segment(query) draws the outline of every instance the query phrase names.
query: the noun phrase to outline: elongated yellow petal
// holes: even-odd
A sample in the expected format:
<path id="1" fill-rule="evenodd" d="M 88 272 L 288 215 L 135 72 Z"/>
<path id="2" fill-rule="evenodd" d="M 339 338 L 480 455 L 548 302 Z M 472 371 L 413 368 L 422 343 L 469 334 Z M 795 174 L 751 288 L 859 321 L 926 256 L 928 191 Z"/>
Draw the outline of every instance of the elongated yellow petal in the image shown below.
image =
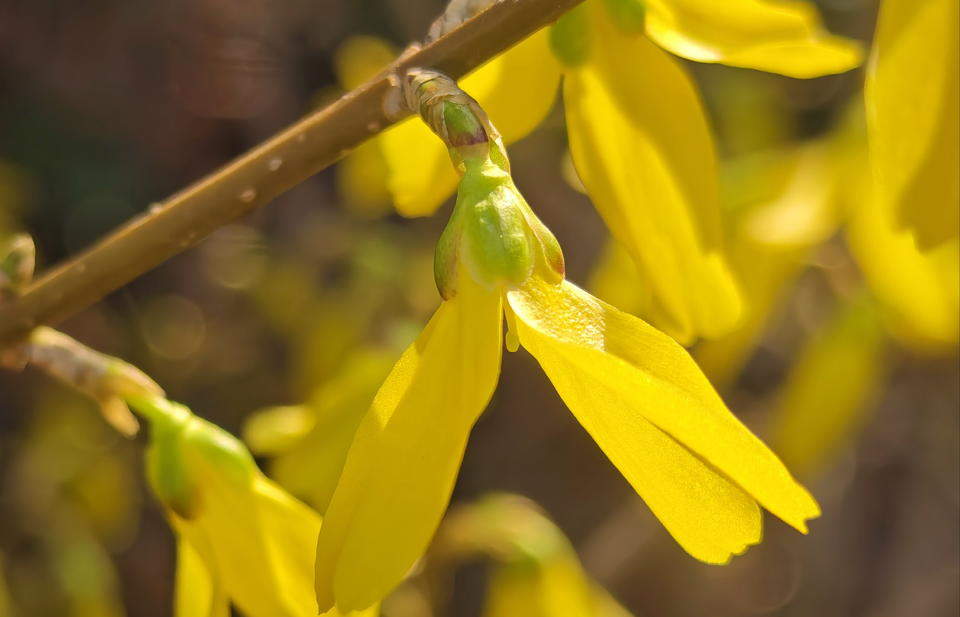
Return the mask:
<path id="1" fill-rule="evenodd" d="M 741 203 L 734 214 L 731 237 L 730 261 L 738 275 L 747 302 L 744 317 L 733 332 L 714 340 L 700 342 L 694 353 L 696 360 L 713 384 L 722 390 L 737 377 L 793 282 L 808 264 L 810 251 L 834 234 L 840 222 L 836 185 L 839 178 L 846 180 L 837 169 L 841 164 L 834 155 L 832 144 L 813 143 L 793 151 L 747 158 L 739 163 L 744 169 L 727 168 L 729 176 L 747 178 L 750 185 L 772 184 L 769 194 L 758 195 L 752 203 Z M 782 175 L 782 185 L 776 186 L 775 178 Z M 743 186 L 739 181 L 730 192 Z"/>
<path id="2" fill-rule="evenodd" d="M 386 214 L 390 207 L 391 200 L 386 181 L 387 168 L 382 151 L 376 141 L 369 141 L 360 145 L 335 167 L 338 190 L 345 199 L 345 204 L 353 213 L 365 218 L 375 218 Z M 387 41 L 372 36 L 356 36 L 350 38 L 337 49 L 334 60 L 338 81 L 347 90 L 354 89 L 386 67 L 398 54 Z"/>
<path id="3" fill-rule="evenodd" d="M 686 343 L 698 336 L 716 337 L 733 327 L 741 311 L 739 292 L 722 252 L 716 161 L 706 117 L 692 82 L 681 66 L 642 36 L 627 36 L 608 23 L 602 11 L 593 11 L 593 22 L 600 44 L 592 47 L 589 61 L 565 73 L 564 98 L 572 158 L 584 185 L 615 239 L 629 251 L 642 275 L 639 284 L 649 288 L 654 300 L 661 308 L 664 317 L 655 324 Z"/>
<path id="4" fill-rule="evenodd" d="M 228 484 L 209 484 L 204 490 L 202 512 L 196 519 L 180 522 L 179 526 L 195 546 L 205 540 L 214 565 L 212 569 L 223 592 L 246 615 L 253 617 L 299 617 L 312 614 L 314 604 L 311 591 L 312 547 L 320 528 L 320 518 L 310 509 L 290 497 L 266 478 L 256 477 L 246 491 Z"/>
<path id="5" fill-rule="evenodd" d="M 178 531 L 174 613 L 175 617 L 229 617 L 229 605 L 215 574 L 209 569 L 214 563 L 207 546 L 206 557 L 191 542 L 183 533 L 183 527 L 179 526 Z M 202 536 L 199 540 L 206 541 Z"/>
<path id="6" fill-rule="evenodd" d="M 443 303 L 417 341 L 405 352 L 378 393 L 359 428 L 325 518 L 317 548 L 316 573 L 317 600 L 321 611 L 335 605 L 342 610 L 362 609 L 386 595 L 400 580 L 425 550 L 438 525 L 450 497 L 470 430 L 491 397 L 499 374 L 501 351 L 501 302 L 499 294 L 484 291 L 463 276 L 455 298 Z"/>
<path id="7" fill-rule="evenodd" d="M 778 73 L 797 78 L 808 78 L 847 71 L 860 65 L 862 54 L 859 43 L 827 33 L 822 27 L 814 5 L 809 2 L 758 0 L 647 0 L 646 31 L 651 38 L 667 50 L 682 57 L 699 62 L 718 63 Z"/>
<path id="8" fill-rule="evenodd" d="M 461 87 L 478 101 L 508 145 L 526 136 L 542 121 L 553 104 L 560 77 L 559 66 L 549 48 L 547 30 L 541 30 L 516 46 L 487 63 L 460 81 Z M 406 216 L 423 216 L 431 214 L 455 189 L 458 178 L 452 167 L 445 147 L 418 118 L 411 118 L 386 131 L 377 139 L 384 154 L 389 174 L 388 183 L 397 211 Z"/>
<path id="9" fill-rule="evenodd" d="M 640 320 L 615 309 L 567 282 L 557 287 L 533 279 L 521 289 L 507 293 L 510 307 L 516 313 L 521 344 L 535 356 L 573 413 L 683 547 L 700 560 L 721 563 L 760 539 L 760 516 L 754 499 L 793 527 L 806 532 L 806 519 L 819 515 L 819 507 L 806 490 L 795 481 L 774 454 L 730 413 L 687 353 L 671 339 Z"/>
<path id="10" fill-rule="evenodd" d="M 890 203 L 876 199 L 867 178 L 855 184 L 861 188 L 856 211 L 847 230 L 848 243 L 871 289 L 884 307 L 892 332 L 903 342 L 920 351 L 936 353 L 945 350 L 952 350 L 960 339 L 960 241 L 954 239 L 927 251 L 921 251 L 911 230 L 897 229 Z"/>
<path id="11" fill-rule="evenodd" d="M 773 420 L 772 440 L 784 460 L 799 473 L 812 473 L 847 440 L 859 427 L 871 397 L 875 394 L 885 372 L 884 348 L 886 339 L 875 307 L 869 298 L 857 296 L 836 310 L 833 316 L 802 350 L 784 385 Z"/>
<path id="12" fill-rule="evenodd" d="M 960 226 L 960 85 L 958 73 L 960 6 L 956 0 L 885 0 L 881 4 L 873 59 L 865 89 L 871 160 L 877 185 L 877 198 L 891 203 L 897 225 L 915 232 L 920 248 L 927 249 L 957 237 Z"/>
<path id="13" fill-rule="evenodd" d="M 597 601 L 592 584 L 574 554 L 559 556 L 542 564 L 512 563 L 498 565 L 492 574 L 483 617 L 597 617 Z"/>
<path id="14" fill-rule="evenodd" d="M 314 393 L 304 410 L 309 416 L 312 426 L 307 434 L 294 446 L 277 457 L 270 466 L 271 476 L 285 488 L 312 505 L 322 514 L 326 511 L 335 488 L 355 433 L 374 396 L 395 362 L 396 356 L 392 351 L 369 349 L 356 352 L 344 362 L 342 369 Z"/>

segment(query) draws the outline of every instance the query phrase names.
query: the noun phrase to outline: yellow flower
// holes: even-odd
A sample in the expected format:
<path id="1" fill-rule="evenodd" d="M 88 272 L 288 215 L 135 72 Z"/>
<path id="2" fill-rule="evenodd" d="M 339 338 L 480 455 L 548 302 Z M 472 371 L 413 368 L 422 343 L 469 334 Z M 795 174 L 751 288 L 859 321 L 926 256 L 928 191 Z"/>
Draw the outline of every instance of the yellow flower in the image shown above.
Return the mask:
<path id="1" fill-rule="evenodd" d="M 288 491 L 307 502 L 322 513 L 326 511 L 358 425 L 397 356 L 393 351 L 362 349 L 345 358 L 341 369 L 314 392 L 303 406 L 270 408 L 252 416 L 244 427 L 244 439 L 256 454 L 274 456 L 268 468 L 269 475 Z"/>
<path id="2" fill-rule="evenodd" d="M 313 548 L 321 525 L 321 516 L 283 491 L 259 471 L 248 451 L 231 435 L 191 413 L 187 408 L 156 397 L 137 397 L 128 402 L 152 421 L 151 443 L 147 456 L 148 477 L 156 494 L 167 507 L 167 515 L 177 536 L 177 562 L 175 612 L 176 617 L 228 617 L 231 604 L 248 617 L 303 617 L 317 615 L 312 589 Z M 376 607 L 364 615 L 374 617 Z"/>
<path id="3" fill-rule="evenodd" d="M 850 212 L 850 221 L 846 230 L 846 239 L 851 252 L 861 269 L 868 287 L 881 306 L 885 326 L 899 341 L 922 353 L 952 353 L 960 340 L 960 238 L 955 237 L 927 249 L 922 248 L 919 238 L 912 230 L 902 228 L 897 222 L 897 204 L 883 196 L 875 174 L 869 172 L 863 126 L 859 125 L 858 140 L 848 154 L 854 173 L 850 173 L 843 186 L 845 190 L 844 199 Z"/>
<path id="4" fill-rule="evenodd" d="M 451 146 L 451 155 L 463 173 L 454 212 L 437 248 L 435 274 L 444 300 L 416 342 L 405 352 L 380 389 L 358 429 L 325 518 L 317 546 L 316 592 L 320 609 L 361 610 L 383 597 L 397 584 L 425 550 L 447 506 L 470 431 L 490 399 L 499 376 L 504 315 L 508 324 L 507 347 L 524 346 L 538 361 L 571 411 L 684 549 L 700 560 L 722 564 L 761 539 L 760 504 L 803 533 L 806 519 L 819 515 L 817 503 L 790 475 L 773 453 L 731 414 L 687 353 L 673 339 L 634 317 L 600 301 L 563 279 L 563 258 L 556 240 L 530 209 L 514 185 L 496 132 L 464 97 L 443 98 L 430 77 L 420 85 L 431 97 L 432 110 L 424 115 Z"/>
<path id="5" fill-rule="evenodd" d="M 735 330 L 714 340 L 701 341 L 693 354 L 713 384 L 722 389 L 737 377 L 773 316 L 782 304 L 791 286 L 808 265 L 813 251 L 835 233 L 841 222 L 836 186 L 844 178 L 837 168 L 842 166 L 836 142 L 825 141 L 808 144 L 789 152 L 762 155 L 766 160 L 753 158 L 740 162 L 746 168 L 734 171 L 734 175 L 746 174 L 752 184 L 767 176 L 784 174 L 783 185 L 777 188 L 774 194 L 734 208 L 731 216 L 733 229 L 730 235 L 730 260 L 739 279 L 747 302 L 744 317 Z M 742 178 L 735 188 L 743 188 Z"/>
<path id="6" fill-rule="evenodd" d="M 956 238 L 960 229 L 960 104 L 958 73 L 960 11 L 956 0 L 883 0 L 879 14 L 874 51 L 865 91 L 871 163 L 877 188 L 876 199 L 890 203 L 880 206 L 890 211 L 896 228 L 912 231 L 922 251 Z"/>
<path id="7" fill-rule="evenodd" d="M 483 615 L 487 617 L 630 617 L 629 613 L 587 575 L 569 541 L 555 524 L 532 503 L 522 497 L 506 494 L 494 494 L 452 512 L 444 522 L 438 542 L 445 553 L 462 560 L 480 552 L 492 559 L 495 565 L 491 573 Z"/>
<path id="8" fill-rule="evenodd" d="M 771 440 L 784 460 L 796 472 L 805 474 L 814 472 L 854 434 L 862 423 L 870 401 L 886 373 L 886 338 L 877 310 L 868 294 L 860 292 L 841 305 L 800 352 L 781 391 L 772 419 Z"/>
<path id="9" fill-rule="evenodd" d="M 855 43 L 825 34 L 810 4 L 739 0 L 719 4 L 713 0 L 655 0 L 644 4 L 636 0 L 590 0 L 564 17 L 550 32 L 540 31 L 462 80 L 501 131 L 507 144 L 526 136 L 542 121 L 552 105 L 561 75 L 568 132 L 574 163 L 593 202 L 615 237 L 635 260 L 641 277 L 637 284 L 648 288 L 658 307 L 655 324 L 685 343 L 700 336 L 715 337 L 733 328 L 739 316 L 742 302 L 722 248 L 714 153 L 707 118 L 695 86 L 683 67 L 661 49 L 701 62 L 718 62 L 805 78 L 848 70 L 859 64 L 860 51 Z M 453 190 L 457 180 L 446 164 L 446 153 L 417 121 L 409 120 L 377 137 L 386 162 L 388 187 L 398 212 L 410 216 L 431 214 Z"/>

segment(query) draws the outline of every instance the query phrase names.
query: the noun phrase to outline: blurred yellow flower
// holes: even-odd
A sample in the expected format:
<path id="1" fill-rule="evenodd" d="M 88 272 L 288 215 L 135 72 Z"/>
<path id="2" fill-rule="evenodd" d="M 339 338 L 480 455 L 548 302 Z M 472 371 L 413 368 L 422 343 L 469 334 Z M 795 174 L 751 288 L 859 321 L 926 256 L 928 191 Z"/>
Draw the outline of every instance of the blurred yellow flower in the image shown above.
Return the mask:
<path id="1" fill-rule="evenodd" d="M 267 479 L 259 470 L 244 445 L 223 430 L 193 415 L 187 408 L 156 397 L 134 397 L 128 402 L 152 422 L 151 444 L 147 454 L 148 475 L 154 491 L 167 508 L 167 515 L 177 536 L 178 555 L 175 608 L 176 617 L 228 617 L 231 604 L 250 617 L 301 617 L 317 615 L 312 589 L 313 549 L 321 524 L 320 516 Z M 374 607 L 364 617 L 376 615 Z"/>
<path id="2" fill-rule="evenodd" d="M 872 398 L 876 394 L 886 372 L 886 337 L 875 305 L 869 295 L 861 291 L 845 301 L 816 333 L 800 352 L 782 388 L 771 421 L 771 441 L 784 461 L 797 473 L 808 474 L 815 471 L 857 431 Z"/>
<path id="3" fill-rule="evenodd" d="M 795 77 L 811 77 L 848 70 L 860 63 L 860 48 L 853 42 L 827 34 L 820 26 L 815 9 L 806 2 L 783 3 L 758 0 L 737 0 L 719 5 L 705 0 L 591 0 L 562 18 L 549 34 L 542 30 L 461 80 L 500 129 L 507 144 L 526 136 L 543 120 L 552 105 L 561 76 L 573 160 L 592 200 L 613 234 L 636 262 L 641 278 L 637 284 L 647 287 L 659 310 L 646 316 L 683 343 L 701 336 L 714 337 L 731 330 L 740 315 L 741 299 L 723 253 L 715 173 L 716 162 L 707 118 L 693 82 L 682 67 L 659 48 L 699 62 L 716 62 L 781 73 Z M 387 184 L 397 210 L 408 216 L 430 215 L 453 191 L 457 179 L 446 163 L 446 152 L 416 120 L 407 120 L 373 140 L 381 146 L 387 169 Z"/>
<path id="4" fill-rule="evenodd" d="M 323 513 L 328 506 L 358 425 L 397 357 L 392 351 L 362 348 L 347 356 L 338 372 L 320 386 L 303 406 L 272 408 L 251 416 L 245 426 L 244 439 L 257 455 L 272 455 L 268 470 L 271 477 L 287 490 Z"/>
<path id="5" fill-rule="evenodd" d="M 531 502 L 521 497 L 507 494 L 493 494 L 452 512 L 444 522 L 438 542 L 444 552 L 459 559 L 469 558 L 473 553 L 482 553 L 495 562 L 489 581 L 483 616 L 490 617 L 629 617 L 630 613 L 622 607 L 603 589 L 588 577 L 570 543 L 559 528 Z"/>
<path id="6" fill-rule="evenodd" d="M 881 190 L 869 168 L 863 127 L 860 123 L 853 128 L 859 130 L 858 139 L 848 153 L 850 173 L 843 184 L 842 196 L 850 217 L 846 232 L 846 239 L 851 252 L 862 272 L 868 287 L 881 306 L 884 324 L 893 336 L 912 349 L 924 353 L 952 353 L 960 339 L 960 238 L 955 237 L 927 249 L 922 248 L 917 234 L 897 223 L 896 203 L 881 196 Z"/>
<path id="7" fill-rule="evenodd" d="M 884 210 L 890 211 L 895 229 L 913 231 L 920 250 L 926 250 L 956 238 L 960 229 L 960 95 L 960 81 L 958 77 L 960 10 L 957 0 L 883 0 L 878 20 L 874 49 L 865 89 L 871 162 L 877 189 L 874 195 Z"/>
<path id="8" fill-rule="evenodd" d="M 728 165 L 727 173 L 736 177 L 737 188 L 744 185 L 743 176 L 750 177 L 750 183 L 771 183 L 773 177 L 782 176 L 782 185 L 772 188 L 772 194 L 759 196 L 751 203 L 742 203 L 731 208 L 730 259 L 741 284 L 746 302 L 744 318 L 732 332 L 713 340 L 701 341 L 693 354 L 713 384 L 722 389 L 737 377 L 793 283 L 809 264 L 812 252 L 834 234 L 842 221 L 836 186 L 842 178 L 836 144 L 828 142 L 813 142 L 791 151 L 774 154 L 768 153 Z M 743 169 L 730 169 L 730 165 L 742 165 Z"/>
<path id="9" fill-rule="evenodd" d="M 605 304 L 565 280 L 562 254 L 554 237 L 536 217 L 513 183 L 494 128 L 469 114 L 474 108 L 456 95 L 445 100 L 429 77 L 424 84 L 438 113 L 423 116 L 443 125 L 433 128 L 446 139 L 484 136 L 450 151 L 463 173 L 455 209 L 437 247 L 435 274 L 444 301 L 416 342 L 407 349 L 380 389 L 356 433 L 318 539 L 316 589 L 320 609 L 361 610 L 382 598 L 397 584 L 427 548 L 448 503 L 470 431 L 492 395 L 500 372 L 504 314 L 508 325 L 506 344 L 511 351 L 523 345 L 538 361 L 571 411 L 685 550 L 700 560 L 721 564 L 761 539 L 761 505 L 804 533 L 807 519 L 819 515 L 817 503 L 790 475 L 776 456 L 730 413 L 688 354 L 673 339 L 634 317 Z"/>

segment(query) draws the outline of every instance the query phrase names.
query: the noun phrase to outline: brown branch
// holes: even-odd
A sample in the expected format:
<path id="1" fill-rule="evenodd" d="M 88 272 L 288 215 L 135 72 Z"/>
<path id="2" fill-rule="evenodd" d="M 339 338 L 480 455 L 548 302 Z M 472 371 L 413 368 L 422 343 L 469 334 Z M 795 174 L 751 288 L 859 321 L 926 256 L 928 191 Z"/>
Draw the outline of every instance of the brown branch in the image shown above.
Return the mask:
<path id="1" fill-rule="evenodd" d="M 502 0 L 437 39 L 403 54 L 388 70 L 323 109 L 309 115 L 277 135 L 111 233 L 89 249 L 37 279 L 16 301 L 0 306 L 0 344 L 9 344 L 40 324 L 53 325 L 93 303 L 171 257 L 192 246 L 218 228 L 259 207 L 340 159 L 345 153 L 401 118 L 387 113 L 384 104 L 388 95 L 397 91 L 395 76 L 413 67 L 435 68 L 457 79 L 546 25 L 583 0 Z"/>

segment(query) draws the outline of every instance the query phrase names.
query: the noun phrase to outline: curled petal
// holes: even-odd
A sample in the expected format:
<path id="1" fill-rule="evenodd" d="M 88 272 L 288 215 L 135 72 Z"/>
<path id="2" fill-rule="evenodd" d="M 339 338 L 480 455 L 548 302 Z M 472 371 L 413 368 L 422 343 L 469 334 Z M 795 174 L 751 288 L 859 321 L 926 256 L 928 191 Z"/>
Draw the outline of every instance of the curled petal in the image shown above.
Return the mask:
<path id="1" fill-rule="evenodd" d="M 721 563 L 760 539 L 760 519 L 755 500 L 789 524 L 805 533 L 805 520 L 819 515 L 817 503 L 792 477 L 777 457 L 727 409 L 691 358 L 675 341 L 643 322 L 598 300 L 567 281 L 555 287 L 533 279 L 521 289 L 507 293 L 510 308 L 516 313 L 521 344 L 535 356 L 570 409 L 678 541 L 691 554 L 704 561 Z"/>
<path id="2" fill-rule="evenodd" d="M 663 48 L 681 57 L 698 62 L 717 63 L 772 72 L 798 78 L 808 78 L 848 71 L 859 65 L 862 58 L 861 46 L 855 41 L 832 35 L 823 29 L 813 3 L 760 0 L 729 0 L 719 3 L 714 0 L 647 0 L 646 33 Z"/>

